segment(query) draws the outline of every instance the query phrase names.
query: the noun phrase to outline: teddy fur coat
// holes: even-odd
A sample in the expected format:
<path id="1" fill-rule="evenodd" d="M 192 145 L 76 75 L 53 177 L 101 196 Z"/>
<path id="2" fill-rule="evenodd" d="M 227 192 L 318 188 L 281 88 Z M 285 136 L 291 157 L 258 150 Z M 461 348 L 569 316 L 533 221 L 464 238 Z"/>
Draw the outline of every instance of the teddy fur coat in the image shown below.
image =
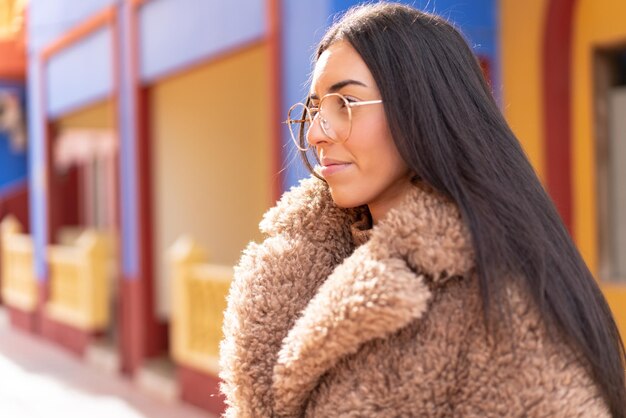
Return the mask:
<path id="1" fill-rule="evenodd" d="M 221 346 L 222 390 L 227 400 L 226 417 L 606 417 L 608 411 L 582 360 L 557 337 L 548 332 L 532 303 L 519 287 L 509 286 L 506 292 L 512 310 L 507 328 L 495 333 L 486 331 L 470 236 L 455 205 L 426 187 L 416 186 L 407 195 L 402 204 L 391 211 L 367 233 L 359 230 L 363 209 L 340 209 L 334 204 L 325 183 L 311 177 L 284 195 L 276 207 L 268 211 L 259 227 L 268 236 L 262 244 L 250 243 L 236 268 L 224 320 L 224 339 Z"/>

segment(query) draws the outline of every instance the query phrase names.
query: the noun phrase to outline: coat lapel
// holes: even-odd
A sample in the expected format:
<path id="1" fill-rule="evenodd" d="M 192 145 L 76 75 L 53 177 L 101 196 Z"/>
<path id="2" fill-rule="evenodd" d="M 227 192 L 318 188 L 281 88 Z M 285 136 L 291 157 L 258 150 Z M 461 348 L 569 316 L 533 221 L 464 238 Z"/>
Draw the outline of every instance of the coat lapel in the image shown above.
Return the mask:
<path id="1" fill-rule="evenodd" d="M 276 414 L 280 416 L 300 416 L 306 401 L 322 375 L 344 357 L 354 353 L 367 341 L 388 336 L 422 317 L 427 310 L 431 294 L 430 287 L 450 277 L 466 275 L 473 265 L 473 257 L 468 233 L 455 206 L 425 187 L 414 187 L 400 207 L 392 211 L 373 229 L 371 238 L 340 264 L 320 287 L 284 340 L 274 368 L 273 387 Z"/>
<path id="2" fill-rule="evenodd" d="M 339 266 L 335 270 L 319 289 L 291 330 L 283 343 L 274 368 L 274 382 L 275 411 L 278 416 L 300 416 L 306 400 L 322 375 L 343 357 L 356 352 L 363 343 L 376 338 L 383 338 L 421 317 L 426 310 L 431 295 L 423 276 L 416 275 L 402 259 L 384 257 L 368 242 L 357 249 L 353 255 Z"/>
<path id="3" fill-rule="evenodd" d="M 278 352 L 287 333 L 309 301 L 336 266 L 353 251 L 349 229 L 349 225 L 356 219 L 356 212 L 343 210 L 334 205 L 328 191 L 318 179 L 309 179 L 293 190 L 285 194 L 277 206 L 267 212 L 261 224 L 261 229 L 268 237 L 262 244 L 251 243 L 244 252 L 235 270 L 235 276 L 229 292 L 227 309 L 224 316 L 224 336 L 220 350 L 222 392 L 226 394 L 229 407 L 225 416 L 240 417 L 268 417 L 273 415 L 272 375 Z"/>

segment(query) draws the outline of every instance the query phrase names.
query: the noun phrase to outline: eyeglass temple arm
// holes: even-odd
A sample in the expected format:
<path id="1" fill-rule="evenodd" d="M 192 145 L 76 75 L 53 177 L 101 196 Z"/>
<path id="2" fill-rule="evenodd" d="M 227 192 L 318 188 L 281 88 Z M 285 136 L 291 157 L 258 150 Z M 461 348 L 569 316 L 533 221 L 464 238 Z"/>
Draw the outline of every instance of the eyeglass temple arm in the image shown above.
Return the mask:
<path id="1" fill-rule="evenodd" d="M 379 104 L 383 102 L 382 98 L 378 100 L 365 101 L 353 102 L 349 103 L 350 107 L 355 107 L 373 104 Z"/>
<path id="2" fill-rule="evenodd" d="M 357 107 L 367 105 L 384 103 L 383 102 L 382 98 L 377 100 L 365 101 L 355 102 L 349 103 L 350 107 Z M 292 120 L 287 120 L 282 123 L 284 123 L 288 124 L 293 123 L 303 123 L 308 121 L 308 119 L 290 119 Z M 319 109 L 316 107 L 312 107 L 314 108 L 309 108 L 312 109 Z"/>

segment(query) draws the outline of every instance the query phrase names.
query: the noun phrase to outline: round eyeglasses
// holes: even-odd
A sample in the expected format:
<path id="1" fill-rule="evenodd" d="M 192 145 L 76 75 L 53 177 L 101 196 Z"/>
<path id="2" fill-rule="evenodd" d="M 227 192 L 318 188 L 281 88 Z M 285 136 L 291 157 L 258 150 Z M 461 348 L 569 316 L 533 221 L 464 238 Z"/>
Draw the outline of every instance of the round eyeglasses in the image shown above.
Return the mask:
<path id="1" fill-rule="evenodd" d="M 301 151 L 306 152 L 309 148 L 309 143 L 307 139 L 307 135 L 315 119 L 318 119 L 323 132 L 329 140 L 335 143 L 342 143 L 346 141 L 350 135 L 352 127 L 352 108 L 357 107 L 374 104 L 379 104 L 383 102 L 382 100 L 359 101 L 351 101 L 341 94 L 337 93 L 330 93 L 321 98 L 317 107 L 310 107 L 303 103 L 296 103 L 289 109 L 288 118 L 285 122 L 289 127 L 291 137 L 297 148 Z"/>

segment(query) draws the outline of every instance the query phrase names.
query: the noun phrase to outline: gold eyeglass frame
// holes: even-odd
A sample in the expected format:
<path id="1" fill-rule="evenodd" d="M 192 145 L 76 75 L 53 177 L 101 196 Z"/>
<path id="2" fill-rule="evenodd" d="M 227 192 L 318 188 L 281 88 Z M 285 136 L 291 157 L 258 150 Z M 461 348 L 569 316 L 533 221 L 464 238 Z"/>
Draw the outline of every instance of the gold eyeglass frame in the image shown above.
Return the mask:
<path id="1" fill-rule="evenodd" d="M 324 100 L 333 96 L 338 97 L 343 100 L 348 112 L 349 129 L 345 138 L 339 139 L 333 138 L 327 130 L 324 124 L 329 122 L 326 120 L 320 120 L 320 127 L 327 138 L 334 143 L 344 143 L 350 136 L 352 128 L 352 108 L 357 107 L 374 104 L 384 103 L 382 99 L 363 101 L 350 102 L 345 96 L 339 93 L 330 93 L 325 95 L 321 98 L 317 107 L 311 108 L 307 104 L 300 102 L 296 103 L 289 108 L 287 120 L 283 122 L 289 125 L 290 136 L 299 151 L 304 152 L 310 150 L 310 144 L 306 136 L 309 132 L 303 132 L 302 125 L 308 121 L 310 125 L 308 129 L 310 130 L 315 120 L 320 113 Z M 292 111 L 300 106 L 304 109 L 299 119 L 293 119 L 291 115 Z M 292 126 L 296 124 L 300 125 L 297 136 L 294 133 Z M 308 145 L 305 149 L 301 145 L 305 143 Z M 316 116 L 311 116 L 313 110 Z M 310 99 L 306 101 L 309 103 Z"/>

